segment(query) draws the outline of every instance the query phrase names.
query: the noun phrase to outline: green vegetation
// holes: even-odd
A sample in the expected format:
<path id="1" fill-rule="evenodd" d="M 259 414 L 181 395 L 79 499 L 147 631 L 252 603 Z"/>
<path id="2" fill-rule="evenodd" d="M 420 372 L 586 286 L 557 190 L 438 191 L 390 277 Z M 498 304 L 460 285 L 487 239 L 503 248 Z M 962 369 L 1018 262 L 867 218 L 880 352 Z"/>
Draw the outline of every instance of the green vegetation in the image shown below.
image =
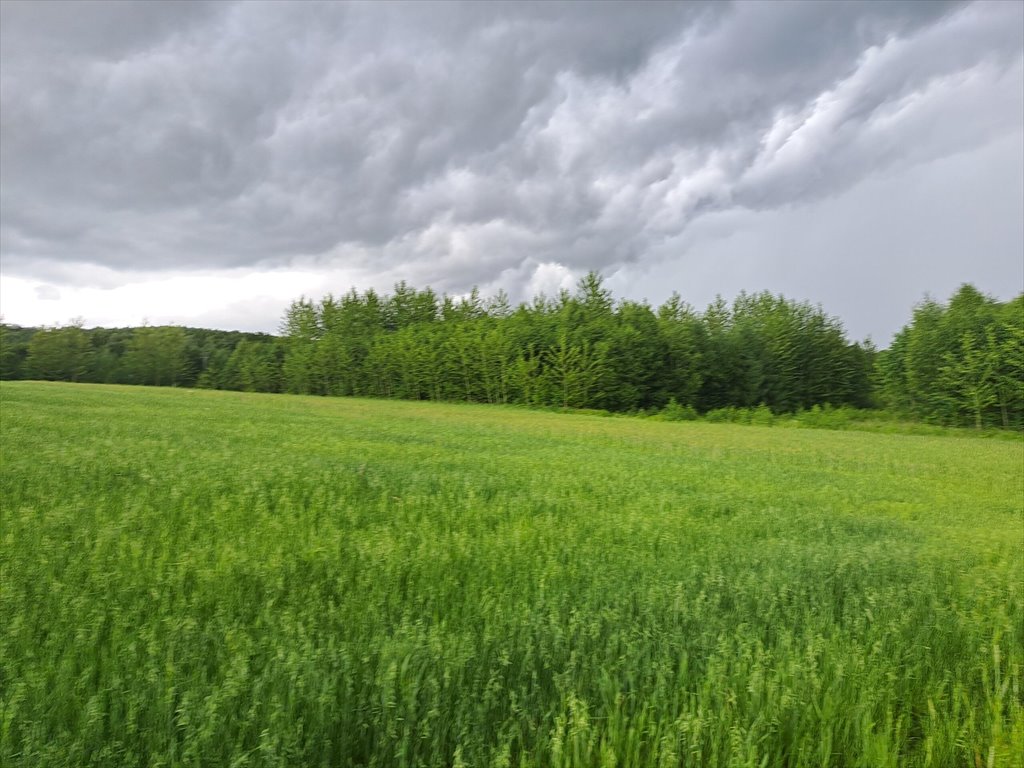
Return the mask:
<path id="1" fill-rule="evenodd" d="M 978 428 L 989 425 L 1021 427 L 1024 422 L 1024 293 L 1012 301 L 1001 304 L 986 297 L 971 286 L 965 284 L 945 306 L 929 299 L 914 309 L 913 321 L 896 336 L 891 347 L 879 356 L 877 366 L 882 396 L 890 406 L 913 417 L 941 423 L 968 424 Z"/>
<path id="2" fill-rule="evenodd" d="M 1009 436 L 1024 429 L 1024 295 L 1003 304 L 964 284 L 946 305 L 926 298 L 889 348 L 877 353 L 869 342 L 850 345 L 838 320 L 813 307 L 768 294 L 741 294 L 730 307 L 720 298 L 700 314 L 675 295 L 655 311 L 646 304 L 626 301 L 615 304 L 597 272 L 579 281 L 576 293 L 536 299 L 513 310 L 503 293 L 485 301 L 475 292 L 458 300 L 398 283 L 392 296 L 371 291 L 294 302 L 285 314 L 281 336 L 170 327 L 85 330 L 79 322 L 62 328 L 31 329 L 0 324 L 0 378 L 177 386 L 257 392 L 353 396 L 519 405 L 570 413 L 639 415 L 667 421 L 698 421 L 942 435 L 970 425 L 978 434 Z"/>
<path id="3" fill-rule="evenodd" d="M 1012 766 L 1024 751 L 1024 458 L 1021 442 L 771 428 L 681 420 L 676 422 L 572 416 L 513 408 L 7 381 L 0 386 L 3 457 L 0 481 L 0 765 L 13 766 Z"/>
<path id="4" fill-rule="evenodd" d="M 706 414 L 714 421 L 740 421 L 735 412 L 759 411 L 755 422 L 828 407 L 848 413 L 885 408 L 883 419 L 915 420 L 948 427 L 1021 429 L 1024 425 L 1024 296 L 1002 304 L 965 284 L 947 305 L 925 300 L 889 349 L 877 354 L 870 342 L 850 343 L 840 322 L 817 307 L 765 293 L 741 295 L 730 305 L 719 299 L 700 314 L 675 295 L 658 309 L 633 301 L 614 302 L 597 273 L 582 278 L 576 291 L 511 307 L 503 293 L 484 301 L 476 292 L 457 300 L 399 283 L 391 296 L 369 291 L 294 302 L 285 314 L 281 337 L 168 327 L 87 331 L 78 326 L 39 330 L 0 325 L 0 378 L 167 385 L 250 391 L 507 404 L 649 414 L 663 410 L 670 421 Z M 879 419 L 864 414 L 846 420 L 858 424 Z"/>
<path id="5" fill-rule="evenodd" d="M 255 378 L 254 363 L 283 353 L 284 340 L 263 334 L 184 328 L 173 326 L 107 329 L 103 328 L 86 329 L 77 322 L 64 327 L 39 329 L 0 324 L 0 380 L 39 380 L 191 387 L 237 390 L 280 391 L 273 378 Z M 275 363 L 279 375 L 280 361 Z"/>
<path id="6" fill-rule="evenodd" d="M 457 301 L 399 283 L 393 295 L 382 297 L 373 292 L 292 303 L 282 327 L 289 345 L 282 373 L 282 387 L 292 393 L 457 401 L 633 412 L 660 409 L 673 402 L 703 412 L 722 407 L 755 407 L 761 403 L 779 413 L 826 404 L 864 407 L 872 404 L 871 367 L 874 353 L 870 346 L 849 343 L 839 321 L 815 307 L 766 293 L 739 296 L 730 306 L 720 299 L 699 314 L 676 295 L 659 308 L 631 301 L 615 303 L 596 272 L 581 279 L 575 293 L 563 292 L 555 298 L 538 298 L 513 310 L 502 295 L 485 301 L 474 293 Z"/>

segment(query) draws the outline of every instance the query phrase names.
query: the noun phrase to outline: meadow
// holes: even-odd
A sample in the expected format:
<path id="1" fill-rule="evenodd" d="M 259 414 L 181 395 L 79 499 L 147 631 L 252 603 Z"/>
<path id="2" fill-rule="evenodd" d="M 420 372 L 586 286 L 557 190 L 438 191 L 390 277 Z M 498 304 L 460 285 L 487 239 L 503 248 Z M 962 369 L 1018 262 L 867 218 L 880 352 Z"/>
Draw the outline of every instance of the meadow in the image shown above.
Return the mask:
<path id="1" fill-rule="evenodd" d="M 30 382 L 0 384 L 0 765 L 9 766 L 815 766 L 1017 766 L 1024 751 L 1024 442 L 1016 441 L 574 416 L 502 407 Z"/>

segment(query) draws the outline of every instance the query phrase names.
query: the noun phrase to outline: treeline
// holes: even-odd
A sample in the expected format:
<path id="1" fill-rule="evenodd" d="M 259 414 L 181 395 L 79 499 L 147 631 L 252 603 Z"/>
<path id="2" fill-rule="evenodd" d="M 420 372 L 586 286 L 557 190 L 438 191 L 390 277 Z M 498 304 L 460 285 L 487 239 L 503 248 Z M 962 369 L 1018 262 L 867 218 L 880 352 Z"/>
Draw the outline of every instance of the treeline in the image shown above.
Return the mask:
<path id="1" fill-rule="evenodd" d="M 368 291 L 293 302 L 283 318 L 281 337 L 169 327 L 85 330 L 79 326 L 38 330 L 4 326 L 0 354 L 0 377 L 204 387 L 253 391 L 518 404 L 627 412 L 703 413 L 758 408 L 777 414 L 804 411 L 820 406 L 889 409 L 897 415 L 948 425 L 1022 427 L 1024 416 L 1024 296 L 1002 304 L 964 285 L 946 306 L 929 299 L 918 306 L 890 349 L 877 353 L 869 343 L 850 342 L 840 322 L 818 307 L 766 293 L 742 294 L 730 304 L 720 298 L 700 313 L 675 295 L 658 308 L 635 301 L 615 301 L 597 273 L 588 273 L 571 292 L 512 306 L 503 292 L 485 300 L 475 291 L 459 300 L 399 283 L 390 296 Z"/>
<path id="2" fill-rule="evenodd" d="M 253 380 L 250 374 L 252 350 L 277 356 L 273 363 L 279 370 L 284 354 L 283 341 L 271 335 L 186 328 L 175 326 L 105 329 L 84 329 L 79 322 L 65 327 L 37 329 L 0 324 L 0 378 L 214 388 L 240 390 L 268 384 L 265 380 Z"/>
<path id="3" fill-rule="evenodd" d="M 879 354 L 877 361 L 877 383 L 881 400 L 891 409 L 926 421 L 957 425 L 1016 427 L 1024 426 L 1024 293 L 1010 302 L 999 303 L 969 285 L 963 285 L 946 305 L 928 299 L 914 309 L 912 321 L 896 335 L 890 348 Z"/>
<path id="4" fill-rule="evenodd" d="M 458 300 L 399 284 L 392 295 L 381 296 L 372 291 L 294 302 L 286 314 L 283 330 L 289 343 L 282 373 L 287 392 L 603 409 L 617 412 L 659 409 L 674 401 L 704 411 L 731 405 L 741 407 L 764 405 L 781 412 L 824 404 L 870 406 L 873 350 L 848 341 L 839 322 L 817 308 L 768 294 L 742 295 L 730 305 L 720 300 L 700 314 L 675 295 L 658 309 L 631 300 L 615 303 L 596 272 L 581 279 L 576 291 L 511 307 L 503 293 L 485 301 L 475 292 Z"/>

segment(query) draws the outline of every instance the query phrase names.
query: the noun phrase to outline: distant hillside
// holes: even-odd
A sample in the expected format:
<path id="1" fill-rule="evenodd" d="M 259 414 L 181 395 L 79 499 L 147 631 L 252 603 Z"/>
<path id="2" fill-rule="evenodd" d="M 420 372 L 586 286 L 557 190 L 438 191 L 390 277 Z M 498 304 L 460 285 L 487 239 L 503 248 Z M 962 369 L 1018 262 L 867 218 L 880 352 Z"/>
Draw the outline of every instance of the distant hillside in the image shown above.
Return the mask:
<path id="1" fill-rule="evenodd" d="M 25 327 L 13 324 L 0 324 L 0 378 L 8 380 L 27 379 L 63 380 L 100 383 L 151 384 L 228 389 L 243 389 L 238 351 L 266 348 L 272 352 L 281 342 L 277 337 L 267 334 L 170 326 L 86 329 L 78 325 L 55 328 Z"/>

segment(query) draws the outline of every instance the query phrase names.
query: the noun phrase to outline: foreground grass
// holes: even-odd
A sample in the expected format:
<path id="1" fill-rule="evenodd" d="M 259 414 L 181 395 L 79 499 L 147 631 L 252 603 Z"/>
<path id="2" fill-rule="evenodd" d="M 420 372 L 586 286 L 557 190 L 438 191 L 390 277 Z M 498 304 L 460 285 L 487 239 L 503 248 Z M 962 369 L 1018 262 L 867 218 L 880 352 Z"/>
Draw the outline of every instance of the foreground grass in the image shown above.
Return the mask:
<path id="1" fill-rule="evenodd" d="M 18 382 L 0 386 L 3 455 L 0 479 L 0 764 L 15 766 L 938 766 L 1013 766 L 1024 749 L 1024 509 L 1024 454 L 1021 443 L 567 416 L 502 408 Z"/>

